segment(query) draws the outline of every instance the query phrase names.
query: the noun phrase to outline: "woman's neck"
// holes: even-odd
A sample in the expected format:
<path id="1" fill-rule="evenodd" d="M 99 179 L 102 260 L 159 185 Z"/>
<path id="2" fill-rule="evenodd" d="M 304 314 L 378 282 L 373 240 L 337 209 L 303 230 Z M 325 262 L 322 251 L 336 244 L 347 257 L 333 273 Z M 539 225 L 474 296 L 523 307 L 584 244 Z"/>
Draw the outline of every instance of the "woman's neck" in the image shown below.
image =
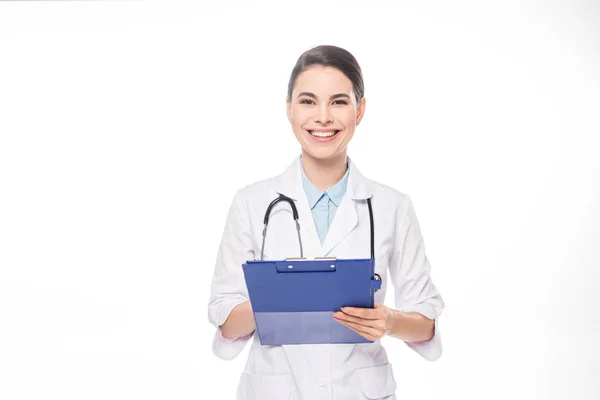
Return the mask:
<path id="1" fill-rule="evenodd" d="M 332 187 L 342 179 L 348 169 L 346 151 L 333 158 L 325 160 L 317 159 L 302 151 L 302 166 L 307 177 L 312 184 L 319 190 L 324 191 Z"/>

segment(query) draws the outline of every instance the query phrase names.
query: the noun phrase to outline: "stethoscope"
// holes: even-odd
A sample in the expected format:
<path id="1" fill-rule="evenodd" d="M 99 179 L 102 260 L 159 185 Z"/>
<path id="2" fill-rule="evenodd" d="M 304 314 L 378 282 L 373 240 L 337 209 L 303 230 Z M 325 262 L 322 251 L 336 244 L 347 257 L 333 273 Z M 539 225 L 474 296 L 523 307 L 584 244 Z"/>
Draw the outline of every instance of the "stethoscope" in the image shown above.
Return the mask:
<path id="1" fill-rule="evenodd" d="M 290 205 L 296 225 L 300 251 L 300 258 L 304 258 L 303 252 L 303 248 L 300 231 L 300 227 L 298 213 L 295 203 L 292 199 L 280 193 L 279 196 L 270 203 L 264 215 L 264 226 L 262 234 L 261 256 L 259 260 L 263 261 L 264 257 L 264 248 L 269 218 L 272 210 L 275 205 L 282 201 L 286 202 Z M 370 225 L 370 251 L 371 259 L 375 260 L 374 251 L 374 223 L 372 207 L 370 198 L 367 198 L 367 202 L 369 211 Z M 375 280 L 381 280 L 380 274 L 375 274 Z M 375 289 L 376 292 L 379 289 Z"/>

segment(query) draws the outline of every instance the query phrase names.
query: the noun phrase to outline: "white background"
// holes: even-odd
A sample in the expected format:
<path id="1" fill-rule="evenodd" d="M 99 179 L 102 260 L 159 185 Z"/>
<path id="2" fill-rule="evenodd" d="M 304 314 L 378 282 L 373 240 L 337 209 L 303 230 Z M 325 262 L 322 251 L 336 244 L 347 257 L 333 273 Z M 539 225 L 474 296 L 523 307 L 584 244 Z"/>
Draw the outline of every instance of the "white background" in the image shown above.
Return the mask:
<path id="1" fill-rule="evenodd" d="M 591 1 L 548 2 L 502 1 L 423 2 L 392 7 L 366 6 L 364 1 L 316 2 L 206 6 L 198 2 L 2 2 L 0 10 L 0 399 L 232 399 L 248 350 L 232 362 L 219 361 L 211 352 L 213 328 L 206 319 L 210 282 L 226 212 L 234 192 L 242 186 L 281 172 L 300 150 L 285 116 L 285 96 L 290 71 L 300 53 L 317 44 L 335 44 L 350 50 L 363 66 L 368 110 L 350 146 L 350 154 L 364 174 L 411 195 L 422 227 L 434 280 L 447 304 L 440 320 L 445 354 L 435 363 L 425 362 L 400 341 L 384 339 L 396 376 L 400 399 L 600 399 L 600 322 L 600 144 L 600 6 Z"/>

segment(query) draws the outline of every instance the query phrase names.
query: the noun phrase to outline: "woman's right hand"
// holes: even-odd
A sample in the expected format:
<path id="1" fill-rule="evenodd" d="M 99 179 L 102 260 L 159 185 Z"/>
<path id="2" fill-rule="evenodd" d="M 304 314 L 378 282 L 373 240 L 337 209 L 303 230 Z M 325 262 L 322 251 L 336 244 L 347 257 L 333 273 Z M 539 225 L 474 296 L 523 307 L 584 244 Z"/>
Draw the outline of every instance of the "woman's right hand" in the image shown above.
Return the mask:
<path id="1" fill-rule="evenodd" d="M 224 324 L 220 326 L 224 338 L 233 339 L 246 336 L 255 331 L 256 325 L 250 301 L 248 300 L 241 303 L 234 307 Z"/>

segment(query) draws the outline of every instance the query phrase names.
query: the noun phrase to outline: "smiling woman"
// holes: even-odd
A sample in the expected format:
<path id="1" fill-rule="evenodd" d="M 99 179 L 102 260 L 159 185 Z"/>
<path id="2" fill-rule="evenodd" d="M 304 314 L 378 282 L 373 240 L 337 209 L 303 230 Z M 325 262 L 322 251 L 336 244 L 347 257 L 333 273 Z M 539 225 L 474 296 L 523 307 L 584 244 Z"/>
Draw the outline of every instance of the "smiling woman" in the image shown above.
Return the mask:
<path id="1" fill-rule="evenodd" d="M 209 319 L 215 328 L 213 351 L 221 359 L 233 359 L 239 355 L 248 342 L 252 340 L 252 348 L 237 390 L 237 400 L 303 399 L 395 399 L 396 380 L 380 339 L 386 335 L 401 340 L 428 361 L 439 359 L 442 350 L 438 319 L 445 305 L 430 276 L 430 266 L 413 204 L 407 194 L 363 176 L 348 156 L 347 147 L 364 115 L 366 104 L 362 74 L 356 59 L 346 50 L 335 46 L 318 46 L 301 55 L 292 71 L 286 99 L 287 116 L 294 134 L 300 145 L 300 154 L 283 173 L 247 186 L 237 192 L 230 207 L 217 257 L 208 309 Z M 242 267 L 245 262 L 267 253 L 271 259 L 283 259 L 296 253 L 299 238 L 307 257 L 365 258 L 371 252 L 375 272 L 381 279 L 381 289 L 375 293 L 373 308 L 348 307 L 317 313 L 286 312 L 276 315 L 278 319 L 286 318 L 285 332 L 308 337 L 316 330 L 329 340 L 291 345 L 262 345 L 256 332 L 257 327 Z M 337 343 L 331 339 L 340 329 L 366 339 L 371 343 Z M 275 233 L 261 246 L 263 235 L 263 211 L 272 207 L 268 230 Z M 384 306 L 386 289 L 390 283 L 395 289 L 395 308 Z M 283 196 L 298 214 L 300 230 L 294 231 L 292 213 L 286 202 L 272 202 L 278 196 Z M 310 297 L 314 293 L 304 293 L 300 295 Z M 334 292 L 345 291 L 336 287 Z"/>
<path id="2" fill-rule="evenodd" d="M 294 133 L 302 148 L 303 162 L 311 181 L 316 177 L 313 171 L 315 165 L 325 162 L 344 166 L 347 146 L 362 118 L 365 110 L 364 85 L 360 66 L 352 55 L 343 49 L 332 46 L 321 46 L 307 52 L 301 56 L 291 74 L 286 101 L 287 105 L 287 115 Z M 315 183 L 319 189 L 324 190 L 333 182 Z M 334 180 L 341 178 L 338 173 Z"/>

